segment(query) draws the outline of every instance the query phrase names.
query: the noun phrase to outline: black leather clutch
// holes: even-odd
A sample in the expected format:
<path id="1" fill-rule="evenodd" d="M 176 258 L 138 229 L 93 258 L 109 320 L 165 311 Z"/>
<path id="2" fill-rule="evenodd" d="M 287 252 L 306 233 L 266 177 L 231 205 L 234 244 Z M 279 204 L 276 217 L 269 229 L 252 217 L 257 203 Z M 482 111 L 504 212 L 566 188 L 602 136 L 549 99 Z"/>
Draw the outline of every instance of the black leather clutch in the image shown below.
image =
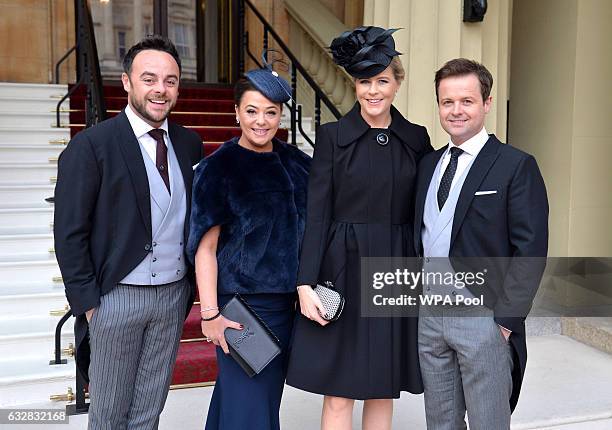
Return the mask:
<path id="1" fill-rule="evenodd" d="M 242 324 L 244 330 L 238 330 L 229 328 L 225 329 L 225 337 L 229 348 L 230 354 L 250 377 L 260 373 L 281 351 L 280 342 L 265 323 L 249 306 L 240 295 L 236 294 L 224 307 L 221 313 L 224 317 Z"/>

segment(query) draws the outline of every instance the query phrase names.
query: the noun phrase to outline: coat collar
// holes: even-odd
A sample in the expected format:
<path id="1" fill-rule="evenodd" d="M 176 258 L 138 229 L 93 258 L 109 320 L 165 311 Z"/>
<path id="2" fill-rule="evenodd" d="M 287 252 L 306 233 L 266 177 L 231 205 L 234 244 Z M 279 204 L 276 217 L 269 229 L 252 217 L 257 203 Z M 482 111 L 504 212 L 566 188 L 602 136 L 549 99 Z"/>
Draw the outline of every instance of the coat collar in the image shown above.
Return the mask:
<path id="1" fill-rule="evenodd" d="M 360 106 L 357 101 L 352 109 L 344 116 L 339 121 L 338 140 L 337 145 L 341 147 L 345 147 L 355 142 L 371 128 L 360 114 Z M 414 137 L 411 123 L 405 119 L 401 113 L 393 106 L 391 106 L 391 114 L 392 120 L 389 129 L 401 142 L 416 151 L 420 151 L 422 149 L 418 142 Z"/>

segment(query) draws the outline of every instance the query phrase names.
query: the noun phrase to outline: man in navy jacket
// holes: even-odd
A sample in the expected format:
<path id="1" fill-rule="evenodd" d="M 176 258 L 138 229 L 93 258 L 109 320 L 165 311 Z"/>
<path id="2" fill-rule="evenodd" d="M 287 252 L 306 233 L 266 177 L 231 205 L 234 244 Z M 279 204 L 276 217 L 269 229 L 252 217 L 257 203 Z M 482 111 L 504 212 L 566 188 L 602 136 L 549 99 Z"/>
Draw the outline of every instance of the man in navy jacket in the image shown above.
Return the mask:
<path id="1" fill-rule="evenodd" d="M 193 172 L 192 168 L 202 157 L 202 140 L 193 132 L 166 120 L 177 99 L 180 74 L 180 58 L 170 40 L 157 36 L 150 36 L 131 48 L 124 57 L 122 81 L 128 96 L 128 105 L 119 115 L 77 134 L 59 157 L 58 180 L 55 192 L 55 249 L 72 312 L 76 317 L 77 364 L 84 376 L 90 380 L 89 429 L 156 429 L 167 395 L 186 311 L 193 300 L 193 267 L 185 260 L 184 249 L 187 240 Z"/>
<path id="2" fill-rule="evenodd" d="M 484 286 L 467 285 L 467 289 L 454 285 L 440 292 L 455 305 L 421 309 L 419 321 L 419 355 L 425 390 L 425 404 L 428 429 L 467 429 L 464 416 L 467 410 L 471 430 L 510 429 L 510 414 L 517 402 L 527 357 L 524 320 L 537 290 L 544 269 L 548 243 L 548 206 L 545 186 L 536 162 L 532 156 L 501 142 L 493 135 L 488 135 L 484 127 L 485 117 L 491 106 L 492 76 L 484 66 L 471 60 L 457 59 L 447 62 L 436 74 L 435 83 L 441 125 L 450 136 L 449 144 L 423 158 L 419 166 L 416 200 L 415 245 L 418 255 L 423 257 L 425 271 L 430 260 L 447 258 L 455 272 L 487 268 Z M 458 295 L 484 299 L 485 308 L 456 305 Z M 423 285 L 423 295 L 434 294 L 432 286 Z"/>

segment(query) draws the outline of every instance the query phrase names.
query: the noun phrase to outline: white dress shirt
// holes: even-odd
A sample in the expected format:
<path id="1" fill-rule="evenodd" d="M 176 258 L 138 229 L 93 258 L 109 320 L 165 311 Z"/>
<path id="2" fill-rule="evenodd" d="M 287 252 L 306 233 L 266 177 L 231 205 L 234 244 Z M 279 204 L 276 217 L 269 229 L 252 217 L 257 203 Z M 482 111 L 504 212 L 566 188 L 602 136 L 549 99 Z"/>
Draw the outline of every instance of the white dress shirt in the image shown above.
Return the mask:
<path id="1" fill-rule="evenodd" d="M 459 146 L 455 145 L 450 141 L 442 159 L 442 163 L 437 182 L 438 188 L 443 175 L 450 161 L 450 148 L 455 147 L 459 148 L 463 151 L 458 159 L 456 171 L 451 184 L 451 190 L 455 186 L 457 179 L 461 177 L 467 167 L 470 163 L 478 154 L 489 138 L 489 136 L 484 126 L 480 132 Z"/>
<path id="2" fill-rule="evenodd" d="M 128 103 L 125 109 L 125 112 L 132 129 L 138 141 L 144 148 L 155 165 L 156 163 L 156 151 L 157 143 L 155 139 L 147 133 L 155 128 L 136 115 Z M 169 139 L 168 126 L 168 122 L 166 118 L 159 128 L 164 130 L 164 143 L 168 146 Z M 170 175 L 171 169 L 167 169 Z"/>

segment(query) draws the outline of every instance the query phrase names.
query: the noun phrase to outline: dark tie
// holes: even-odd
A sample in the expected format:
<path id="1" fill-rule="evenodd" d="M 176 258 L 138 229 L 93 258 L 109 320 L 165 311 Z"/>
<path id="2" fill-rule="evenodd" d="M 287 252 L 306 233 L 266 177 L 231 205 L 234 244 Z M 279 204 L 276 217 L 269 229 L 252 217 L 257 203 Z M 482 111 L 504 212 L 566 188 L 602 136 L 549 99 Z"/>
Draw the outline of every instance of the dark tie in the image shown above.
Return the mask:
<path id="1" fill-rule="evenodd" d="M 166 186 L 169 193 L 170 193 L 170 189 L 168 169 L 167 156 L 167 147 L 164 141 L 164 135 L 165 131 L 162 129 L 154 129 L 148 132 L 149 135 L 154 138 L 157 144 L 156 147 L 156 166 L 160 175 L 164 182 Z"/>
<path id="2" fill-rule="evenodd" d="M 452 147 L 450 151 L 451 155 L 450 161 L 445 170 L 440 183 L 437 196 L 439 208 L 441 211 L 449 195 L 453 179 L 456 172 L 459 157 L 463 151 L 462 149 L 456 147 Z"/>

